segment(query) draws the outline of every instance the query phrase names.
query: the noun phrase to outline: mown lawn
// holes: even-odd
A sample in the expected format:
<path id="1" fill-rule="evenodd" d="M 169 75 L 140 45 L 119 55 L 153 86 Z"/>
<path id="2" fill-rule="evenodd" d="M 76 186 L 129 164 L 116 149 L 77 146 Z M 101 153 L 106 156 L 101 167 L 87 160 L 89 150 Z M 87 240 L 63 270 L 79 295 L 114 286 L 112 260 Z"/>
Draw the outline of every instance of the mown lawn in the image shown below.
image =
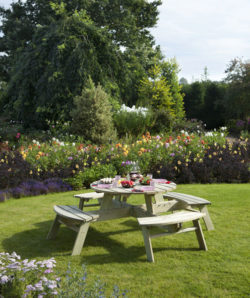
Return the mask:
<path id="1" fill-rule="evenodd" d="M 107 284 L 107 288 L 111 290 L 115 284 L 121 289 L 128 289 L 128 297 L 245 297 L 249 295 L 250 273 L 249 256 L 250 239 L 249 234 L 250 184 L 242 184 L 198 185 L 178 185 L 177 191 L 196 195 L 212 201 L 209 211 L 215 227 L 215 231 L 204 231 L 208 247 L 208 252 L 198 250 L 198 244 L 194 233 L 189 233 L 152 239 L 155 258 L 155 264 L 147 263 L 143 239 L 136 220 L 131 218 L 95 223 L 90 228 L 84 247 L 80 256 L 70 257 L 76 233 L 62 226 L 56 240 L 45 240 L 54 216 L 53 205 L 58 204 L 78 204 L 73 194 L 86 191 L 71 192 L 34 197 L 23 198 L 18 200 L 12 199 L 0 205 L 0 251 L 10 252 L 15 251 L 23 258 L 45 259 L 55 257 L 57 264 L 57 268 L 61 274 L 65 272 L 69 261 L 72 267 L 80 269 L 82 264 L 87 264 L 88 279 L 91 283 L 98 276 Z M 133 203 L 144 200 L 137 196 L 130 199 Z"/>

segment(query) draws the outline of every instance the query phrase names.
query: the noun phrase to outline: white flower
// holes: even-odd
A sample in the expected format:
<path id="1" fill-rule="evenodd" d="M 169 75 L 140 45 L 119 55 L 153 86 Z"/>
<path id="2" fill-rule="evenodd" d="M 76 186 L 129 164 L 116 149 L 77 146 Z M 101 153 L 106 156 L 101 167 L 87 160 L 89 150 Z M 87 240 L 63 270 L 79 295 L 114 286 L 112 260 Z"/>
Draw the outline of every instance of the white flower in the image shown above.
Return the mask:
<path id="1" fill-rule="evenodd" d="M 206 131 L 205 136 L 213 136 L 213 132 L 207 132 Z"/>

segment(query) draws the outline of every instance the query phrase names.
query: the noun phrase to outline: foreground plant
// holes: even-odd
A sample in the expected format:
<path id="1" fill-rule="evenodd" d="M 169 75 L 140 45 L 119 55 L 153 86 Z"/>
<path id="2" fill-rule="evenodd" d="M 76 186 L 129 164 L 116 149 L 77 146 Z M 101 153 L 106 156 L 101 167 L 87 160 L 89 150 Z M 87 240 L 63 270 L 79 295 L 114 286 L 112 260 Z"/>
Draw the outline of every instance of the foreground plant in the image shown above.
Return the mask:
<path id="1" fill-rule="evenodd" d="M 45 297 L 56 297 L 64 298 L 75 297 L 73 298 L 82 297 L 105 298 L 105 291 L 106 293 L 105 285 L 99 278 L 92 284 L 87 284 L 87 274 L 86 267 L 84 266 L 82 271 L 71 270 L 70 262 L 65 275 L 61 278 L 55 274 L 56 260 L 53 258 L 41 261 L 31 260 L 26 259 L 21 261 L 21 257 L 14 252 L 11 254 L 2 252 L 4 253 L 0 253 L 0 297 L 36 297 L 40 298 Z M 108 297 L 119 297 L 121 296 L 126 297 L 126 291 L 121 292 L 117 286 L 114 286 L 112 294 Z"/>

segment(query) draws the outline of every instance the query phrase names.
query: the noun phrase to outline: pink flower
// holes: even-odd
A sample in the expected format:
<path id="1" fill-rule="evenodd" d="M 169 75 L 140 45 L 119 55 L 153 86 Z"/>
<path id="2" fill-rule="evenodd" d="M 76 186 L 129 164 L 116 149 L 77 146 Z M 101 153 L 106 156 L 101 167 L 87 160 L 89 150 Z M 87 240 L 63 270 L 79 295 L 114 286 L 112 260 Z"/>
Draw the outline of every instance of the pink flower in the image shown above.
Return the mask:
<path id="1" fill-rule="evenodd" d="M 19 139 L 21 135 L 21 133 L 17 133 L 16 138 Z"/>

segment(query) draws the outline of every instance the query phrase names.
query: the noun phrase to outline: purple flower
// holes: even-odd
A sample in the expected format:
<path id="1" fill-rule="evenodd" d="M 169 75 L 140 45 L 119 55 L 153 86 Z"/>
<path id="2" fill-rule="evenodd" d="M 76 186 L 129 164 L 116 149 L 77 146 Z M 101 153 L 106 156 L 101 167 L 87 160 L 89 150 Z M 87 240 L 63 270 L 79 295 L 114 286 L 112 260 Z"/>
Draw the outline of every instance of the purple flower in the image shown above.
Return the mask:
<path id="1" fill-rule="evenodd" d="M 32 285 L 27 285 L 26 288 L 25 292 L 29 292 L 37 289 Z"/>
<path id="2" fill-rule="evenodd" d="M 73 160 L 73 158 L 74 157 L 70 156 L 69 155 L 68 160 Z"/>
<path id="3" fill-rule="evenodd" d="M 175 153 L 171 153 L 170 156 L 173 157 L 175 156 Z"/>
<path id="4" fill-rule="evenodd" d="M 0 284 L 4 284 L 8 282 L 9 280 L 8 276 L 6 275 L 2 275 L 4 276 L 1 276 Z"/>
<path id="5" fill-rule="evenodd" d="M 246 121 L 240 120 L 238 120 L 236 124 L 239 128 L 240 127 L 244 126 L 245 122 Z"/>
<path id="6" fill-rule="evenodd" d="M 170 144 L 166 142 L 165 145 L 166 150 L 170 145 Z"/>
<path id="7" fill-rule="evenodd" d="M 51 269 L 47 269 L 43 272 L 46 274 L 48 274 L 52 272 L 54 271 Z"/>

